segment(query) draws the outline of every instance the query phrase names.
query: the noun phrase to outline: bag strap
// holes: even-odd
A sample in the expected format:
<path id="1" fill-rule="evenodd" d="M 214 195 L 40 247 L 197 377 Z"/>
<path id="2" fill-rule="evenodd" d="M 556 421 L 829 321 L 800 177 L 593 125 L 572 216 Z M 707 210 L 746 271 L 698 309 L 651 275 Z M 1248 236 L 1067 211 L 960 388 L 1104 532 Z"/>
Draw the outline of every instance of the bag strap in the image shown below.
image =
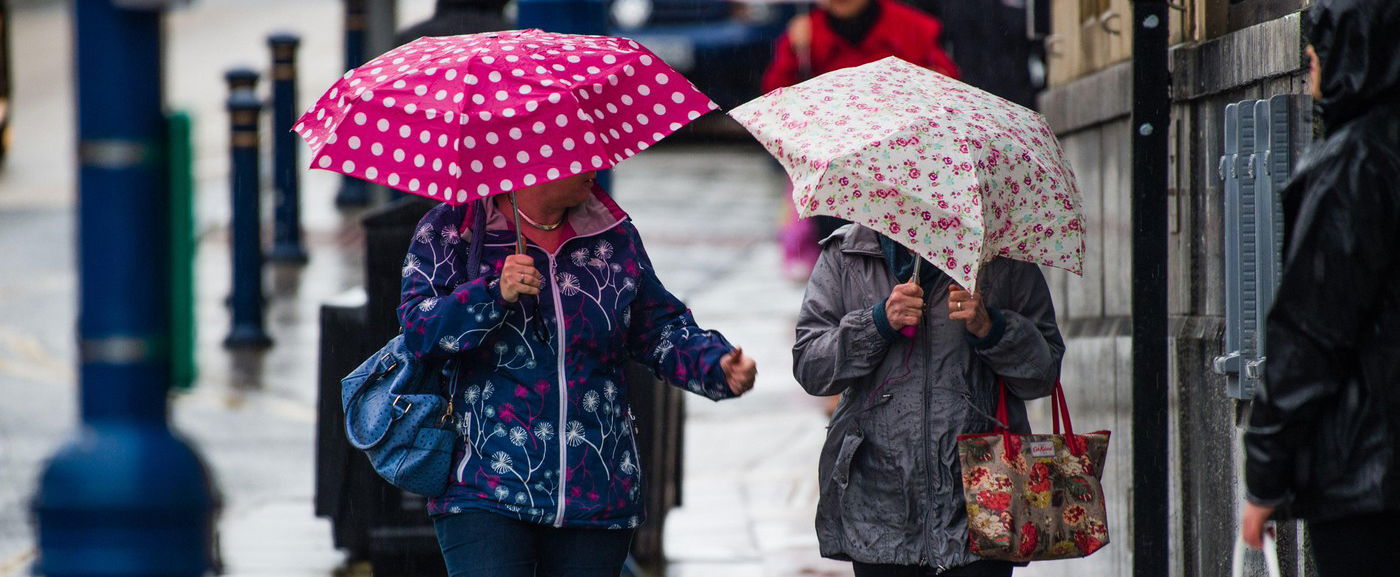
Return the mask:
<path id="1" fill-rule="evenodd" d="M 1007 405 L 1007 388 L 1004 379 L 998 376 L 998 399 L 997 403 L 995 432 L 999 432 L 1003 437 L 1003 446 L 1009 446 L 1009 439 L 1011 436 L 1011 432 L 1009 428 L 1009 413 Z"/>
<path id="2" fill-rule="evenodd" d="M 1064 429 L 1063 434 L 1067 448 L 1076 456 L 1083 454 L 1087 449 L 1082 439 L 1076 436 L 1074 432 L 1066 398 L 1065 397 L 1061 382 L 1057 380 L 1051 394 L 1053 429 L 1054 434 L 1061 435 L 1061 421 L 1063 421 Z"/>

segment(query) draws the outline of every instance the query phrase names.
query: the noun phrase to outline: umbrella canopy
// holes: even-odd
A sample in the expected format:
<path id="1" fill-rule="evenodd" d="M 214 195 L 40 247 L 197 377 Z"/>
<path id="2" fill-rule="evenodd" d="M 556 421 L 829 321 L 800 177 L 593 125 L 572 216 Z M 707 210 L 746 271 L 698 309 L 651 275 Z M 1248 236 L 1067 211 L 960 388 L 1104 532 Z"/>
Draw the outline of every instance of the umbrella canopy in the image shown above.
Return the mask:
<path id="1" fill-rule="evenodd" d="M 636 42 L 621 38 L 561 34 L 527 30 L 444 37 L 424 37 L 388 52 L 345 74 L 301 117 L 294 129 L 312 147 L 312 167 L 330 170 L 454 204 L 612 166 L 650 146 L 688 122 L 718 107 L 682 76 Z"/>
<path id="2" fill-rule="evenodd" d="M 802 217 L 823 214 L 843 218 L 877 230 L 935 264 L 968 290 L 974 290 L 979 266 L 997 255 L 1081 273 L 1084 244 L 1082 198 L 1058 142 L 1040 114 L 898 58 L 890 57 L 873 63 L 832 72 L 791 87 L 778 89 L 730 112 L 784 165 L 793 182 L 794 203 Z"/>

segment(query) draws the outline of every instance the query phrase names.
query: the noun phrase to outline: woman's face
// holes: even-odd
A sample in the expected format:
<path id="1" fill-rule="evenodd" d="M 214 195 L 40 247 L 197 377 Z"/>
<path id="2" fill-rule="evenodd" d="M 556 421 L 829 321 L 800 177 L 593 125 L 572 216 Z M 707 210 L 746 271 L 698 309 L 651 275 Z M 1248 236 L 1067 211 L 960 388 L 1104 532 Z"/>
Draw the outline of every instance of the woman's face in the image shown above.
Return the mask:
<path id="1" fill-rule="evenodd" d="M 843 19 L 851 18 L 861 13 L 872 0 L 820 0 L 821 7 L 834 16 Z"/>
<path id="2" fill-rule="evenodd" d="M 590 171 L 532 187 L 535 193 L 544 204 L 561 209 L 579 206 L 591 197 L 593 185 L 596 178 L 596 172 Z"/>
<path id="3" fill-rule="evenodd" d="M 1309 81 L 1310 92 L 1313 99 L 1319 102 L 1322 98 L 1321 87 L 1321 66 L 1319 58 L 1312 46 L 1308 46 L 1305 50 L 1310 62 Z"/>

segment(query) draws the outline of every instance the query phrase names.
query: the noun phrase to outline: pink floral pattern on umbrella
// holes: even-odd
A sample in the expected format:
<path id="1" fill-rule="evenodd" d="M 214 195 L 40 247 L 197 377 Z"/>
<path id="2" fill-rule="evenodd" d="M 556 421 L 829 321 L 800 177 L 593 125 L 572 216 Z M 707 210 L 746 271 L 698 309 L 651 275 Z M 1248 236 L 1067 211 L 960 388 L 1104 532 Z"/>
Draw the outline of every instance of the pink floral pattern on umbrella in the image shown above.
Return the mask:
<path id="1" fill-rule="evenodd" d="M 312 165 L 454 204 L 609 167 L 647 148 L 717 106 L 678 73 L 638 43 L 622 38 L 560 34 L 526 30 L 446 37 L 424 37 L 393 50 L 344 75 L 300 119 L 294 129 L 312 147 Z"/>
<path id="2" fill-rule="evenodd" d="M 980 265 L 997 255 L 1081 273 L 1084 248 L 1082 198 L 1060 145 L 1040 114 L 927 69 L 891 57 L 870 64 L 832 72 L 791 87 L 778 89 L 730 112 L 784 165 L 793 182 L 794 203 L 803 217 L 821 214 L 839 217 L 871 227 L 927 258 L 968 290 L 974 290 Z"/>

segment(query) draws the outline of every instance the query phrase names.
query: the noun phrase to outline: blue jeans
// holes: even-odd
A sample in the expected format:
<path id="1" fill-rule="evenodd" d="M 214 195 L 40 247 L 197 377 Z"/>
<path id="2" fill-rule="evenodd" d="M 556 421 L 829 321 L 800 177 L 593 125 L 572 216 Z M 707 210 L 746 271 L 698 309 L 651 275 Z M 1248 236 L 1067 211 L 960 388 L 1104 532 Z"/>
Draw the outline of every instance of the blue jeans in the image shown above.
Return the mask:
<path id="1" fill-rule="evenodd" d="M 469 511 L 458 514 L 434 517 L 436 534 L 450 577 L 619 577 L 627 557 L 634 531 L 630 529 L 618 530 L 558 528 L 526 522 L 485 511 Z"/>

